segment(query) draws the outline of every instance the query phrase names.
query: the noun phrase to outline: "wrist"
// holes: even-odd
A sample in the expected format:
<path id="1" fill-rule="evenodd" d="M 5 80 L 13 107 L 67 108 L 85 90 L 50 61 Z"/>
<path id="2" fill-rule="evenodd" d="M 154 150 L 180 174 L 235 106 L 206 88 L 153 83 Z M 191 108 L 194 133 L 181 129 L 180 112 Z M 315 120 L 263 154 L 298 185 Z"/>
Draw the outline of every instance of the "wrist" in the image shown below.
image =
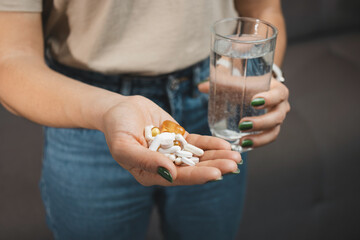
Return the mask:
<path id="1" fill-rule="evenodd" d="M 274 78 L 278 81 L 282 83 L 286 80 L 285 79 L 283 76 L 283 73 L 281 69 L 274 63 L 272 67 L 272 73 Z"/>
<path id="2" fill-rule="evenodd" d="M 126 100 L 127 98 L 126 96 L 101 89 L 101 93 L 99 93 L 93 96 L 92 101 L 87 102 L 83 116 L 87 128 L 91 129 L 95 129 L 104 132 L 105 130 L 105 116 L 108 111 L 116 105 Z"/>

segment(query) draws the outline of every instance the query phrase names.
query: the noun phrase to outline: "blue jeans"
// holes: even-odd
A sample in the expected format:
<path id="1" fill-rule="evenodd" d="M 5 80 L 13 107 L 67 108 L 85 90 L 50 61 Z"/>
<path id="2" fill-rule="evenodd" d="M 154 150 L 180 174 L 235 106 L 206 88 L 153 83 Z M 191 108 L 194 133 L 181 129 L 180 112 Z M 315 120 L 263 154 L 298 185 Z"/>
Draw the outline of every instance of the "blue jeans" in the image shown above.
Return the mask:
<path id="1" fill-rule="evenodd" d="M 244 164 L 240 165 L 240 174 L 225 174 L 223 181 L 211 182 L 203 185 L 168 187 L 155 186 L 145 187 L 139 184 L 130 173 L 117 164 L 110 153 L 103 133 L 97 130 L 56 128 L 45 127 L 45 140 L 42 177 L 40 184 L 42 196 L 46 211 L 48 224 L 56 239 L 70 240 L 75 239 L 107 239 L 144 239 L 152 209 L 155 205 L 159 212 L 164 239 L 209 239 L 235 239 L 241 217 L 245 193 L 246 161 L 243 155 Z M 172 115 L 175 119 L 191 133 L 210 134 L 207 121 L 207 95 L 197 91 L 197 84 L 209 75 L 209 61 L 205 60 L 187 69 L 170 74 L 153 77 L 141 77 L 121 75 L 107 75 L 70 68 L 48 59 L 48 65 L 56 71 L 78 80 L 125 95 L 141 95 L 150 99 Z"/>

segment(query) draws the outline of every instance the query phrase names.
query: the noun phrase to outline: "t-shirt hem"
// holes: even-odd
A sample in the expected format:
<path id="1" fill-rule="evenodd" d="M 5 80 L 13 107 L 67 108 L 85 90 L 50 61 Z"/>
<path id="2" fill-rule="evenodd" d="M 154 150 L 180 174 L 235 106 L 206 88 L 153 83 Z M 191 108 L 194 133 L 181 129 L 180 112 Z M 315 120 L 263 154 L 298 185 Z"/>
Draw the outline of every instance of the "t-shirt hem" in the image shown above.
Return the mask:
<path id="1" fill-rule="evenodd" d="M 0 4 L 0 11 L 9 12 L 42 12 L 42 1 L 33 2 L 24 2 L 12 0 L 8 1 L 1 1 Z"/>
<path id="2" fill-rule="evenodd" d="M 26 12 L 37 13 L 41 13 L 42 11 L 42 9 L 20 9 L 8 8 L 4 8 L 0 7 L 0 12 Z"/>

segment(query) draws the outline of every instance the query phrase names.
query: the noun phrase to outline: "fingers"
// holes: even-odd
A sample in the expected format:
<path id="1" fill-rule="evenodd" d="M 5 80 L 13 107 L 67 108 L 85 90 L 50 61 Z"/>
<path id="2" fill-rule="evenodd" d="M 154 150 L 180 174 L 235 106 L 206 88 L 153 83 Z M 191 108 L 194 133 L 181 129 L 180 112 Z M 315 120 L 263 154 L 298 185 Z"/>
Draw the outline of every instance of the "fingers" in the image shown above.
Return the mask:
<path id="1" fill-rule="evenodd" d="M 175 185 L 186 185 L 203 184 L 209 181 L 215 180 L 221 178 L 222 174 L 221 170 L 215 167 L 209 166 L 202 166 L 199 165 L 195 166 L 189 166 L 179 167 L 178 169 L 179 175 L 180 177 L 175 181 Z"/>
<path id="2" fill-rule="evenodd" d="M 287 101 L 289 96 L 289 91 L 287 87 L 283 84 L 273 79 L 271 82 L 270 90 L 268 91 L 259 93 L 253 96 L 252 101 L 253 108 L 254 107 L 259 109 L 262 108 L 270 108 L 275 106 L 282 102 Z"/>
<path id="3" fill-rule="evenodd" d="M 287 114 L 290 110 L 290 105 L 288 101 L 289 92 L 286 86 L 282 84 L 275 80 L 272 80 L 271 87 L 269 91 L 256 94 L 253 98 L 252 105 L 256 108 L 267 108 L 269 111 L 265 114 L 260 116 L 250 117 L 246 117 L 241 120 L 239 127 L 241 131 L 262 131 L 261 133 L 254 135 L 250 135 L 245 137 L 241 139 L 240 145 L 244 147 L 257 147 L 265 145 L 275 140 L 278 135 L 280 130 L 280 126 L 283 122 Z"/>
<path id="4" fill-rule="evenodd" d="M 131 141 L 127 138 L 112 144 L 110 149 L 115 159 L 135 177 L 138 182 L 145 186 L 158 185 L 166 186 L 183 185 L 189 185 L 202 184 L 220 178 L 222 174 L 238 170 L 236 162 L 240 162 L 241 156 L 237 153 L 230 151 L 230 144 L 224 140 L 213 137 L 194 134 L 189 134 L 186 138 L 188 142 L 206 150 L 202 158 L 200 163 L 195 166 L 185 166 L 177 167 L 174 163 L 161 153 L 151 151 L 147 148 L 141 145 L 135 140 Z"/>
<path id="5" fill-rule="evenodd" d="M 204 161 L 200 162 L 195 166 L 199 167 L 204 166 L 210 167 L 214 167 L 220 170 L 222 175 L 229 173 L 234 172 L 238 169 L 238 167 L 237 163 L 231 160 L 227 159 L 215 159 L 217 160 L 208 161 Z"/>
<path id="6" fill-rule="evenodd" d="M 241 141 L 240 145 L 253 148 L 262 146 L 270 143 L 276 140 L 276 139 L 279 134 L 280 130 L 280 126 L 276 126 L 275 128 L 268 130 L 258 134 L 250 135 L 247 136 L 242 138 Z"/>
<path id="7" fill-rule="evenodd" d="M 190 185 L 194 185 L 201 184 L 221 178 L 222 173 L 219 169 L 215 167 L 205 166 L 183 166 L 177 168 L 178 172 L 178 178 L 171 183 L 167 181 L 160 176 L 152 173 L 147 172 L 137 169 L 130 171 L 135 178 L 140 183 L 145 186 L 159 185 L 164 186 Z"/>
<path id="8" fill-rule="evenodd" d="M 239 153 L 230 151 L 230 146 L 228 142 L 214 137 L 189 134 L 187 140 L 191 143 L 205 150 L 209 148 L 212 149 L 222 149 L 220 150 L 206 150 L 200 161 L 208 162 L 199 164 L 195 167 L 200 167 L 203 165 L 208 167 L 212 167 L 212 169 L 206 168 L 204 172 L 187 167 L 183 167 L 177 168 L 167 157 L 160 153 L 151 151 L 148 149 L 140 145 L 136 145 L 132 142 L 123 142 L 117 144 L 118 148 L 112 148 L 111 151 L 116 161 L 118 158 L 120 164 L 131 172 L 140 183 L 147 186 L 156 184 L 159 185 L 169 184 L 173 182 L 181 183 L 186 185 L 199 184 L 212 180 L 214 176 L 220 177 L 217 174 L 220 170 L 220 176 L 224 172 L 237 170 L 231 170 L 237 166 L 236 162 L 240 163 L 241 157 Z M 183 169 L 190 170 L 190 173 L 185 173 Z M 159 173 L 159 167 L 165 168 L 165 170 L 161 169 Z M 200 174 L 198 177 L 192 174 Z M 177 180 L 180 176 L 181 180 Z M 168 179 L 170 175 L 171 180 Z"/>
<path id="9" fill-rule="evenodd" d="M 245 129 L 242 129 L 242 131 L 259 131 L 271 129 L 283 123 L 283 122 L 286 117 L 287 113 L 290 109 L 288 102 L 282 102 L 276 106 L 270 110 L 270 111 L 263 115 L 251 117 L 246 117 L 241 120 L 240 125 L 240 129 L 245 125 L 250 126 Z M 251 126 L 252 123 L 252 128 Z"/>
<path id="10" fill-rule="evenodd" d="M 158 152 L 154 152 L 145 147 L 131 143 L 122 142 L 117 144 L 111 151 L 115 159 L 123 166 L 130 171 L 130 169 L 140 169 L 146 172 L 152 173 L 156 174 L 163 174 L 165 178 L 169 175 L 167 179 L 171 182 L 177 178 L 177 170 L 175 165 L 164 155 Z M 161 173 L 159 173 L 159 167 L 165 168 Z"/>
<path id="11" fill-rule="evenodd" d="M 184 185 L 203 184 L 207 182 L 219 179 L 222 175 L 233 172 L 237 171 L 238 167 L 234 161 L 225 159 L 218 159 L 216 160 L 200 162 L 195 166 L 183 166 L 178 168 L 178 177 L 174 184 L 177 185 Z"/>
<path id="12" fill-rule="evenodd" d="M 203 156 L 200 158 L 200 162 L 217 159 L 227 159 L 232 160 L 238 163 L 242 162 L 241 161 L 241 157 L 240 153 L 234 151 L 224 150 L 207 150 L 209 151 L 205 151 Z"/>
<path id="13" fill-rule="evenodd" d="M 200 83 L 198 86 L 199 91 L 203 93 L 208 93 L 210 88 L 210 86 L 209 81 L 205 81 L 207 82 Z"/>
<path id="14" fill-rule="evenodd" d="M 171 183 L 165 180 L 158 175 L 144 171 L 140 170 L 136 170 L 130 171 L 140 183 L 146 186 L 157 185 L 167 186 L 186 185 L 193 185 L 202 184 L 219 179 L 223 175 L 229 173 L 235 172 L 238 170 L 238 166 L 234 161 L 226 159 L 216 159 L 218 160 L 200 162 L 195 166 L 182 166 L 177 168 L 178 175 L 176 180 Z"/>
<path id="15" fill-rule="evenodd" d="M 207 149 L 216 150 L 231 150 L 231 144 L 226 141 L 225 140 L 210 136 L 204 136 L 196 134 L 189 134 L 186 138 L 186 139 L 189 143 L 194 145 L 204 150 L 209 150 Z"/>

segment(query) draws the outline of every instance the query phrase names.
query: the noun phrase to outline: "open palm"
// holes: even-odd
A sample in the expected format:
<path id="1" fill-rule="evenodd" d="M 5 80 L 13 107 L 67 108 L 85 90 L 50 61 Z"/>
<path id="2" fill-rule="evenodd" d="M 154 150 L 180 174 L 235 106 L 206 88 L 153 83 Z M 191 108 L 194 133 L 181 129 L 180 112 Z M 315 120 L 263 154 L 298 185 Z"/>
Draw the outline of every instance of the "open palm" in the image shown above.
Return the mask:
<path id="1" fill-rule="evenodd" d="M 114 158 L 120 165 L 131 173 L 139 183 L 146 186 L 155 185 L 187 185 L 202 184 L 212 180 L 219 179 L 223 174 L 236 171 L 238 167 L 236 163 L 241 161 L 240 154 L 231 151 L 230 145 L 226 141 L 213 137 L 185 133 L 186 140 L 190 143 L 204 149 L 205 152 L 196 166 L 177 166 L 165 156 L 157 152 L 150 151 L 147 147 L 147 143 L 144 136 L 144 128 L 149 125 L 160 126 L 163 121 L 168 120 L 175 121 L 171 116 L 150 100 L 140 96 L 131 96 L 111 107 L 104 116 L 105 127 L 104 133 L 111 153 Z M 164 168 L 171 174 L 172 181 L 167 181 L 157 173 L 160 166 Z"/>

